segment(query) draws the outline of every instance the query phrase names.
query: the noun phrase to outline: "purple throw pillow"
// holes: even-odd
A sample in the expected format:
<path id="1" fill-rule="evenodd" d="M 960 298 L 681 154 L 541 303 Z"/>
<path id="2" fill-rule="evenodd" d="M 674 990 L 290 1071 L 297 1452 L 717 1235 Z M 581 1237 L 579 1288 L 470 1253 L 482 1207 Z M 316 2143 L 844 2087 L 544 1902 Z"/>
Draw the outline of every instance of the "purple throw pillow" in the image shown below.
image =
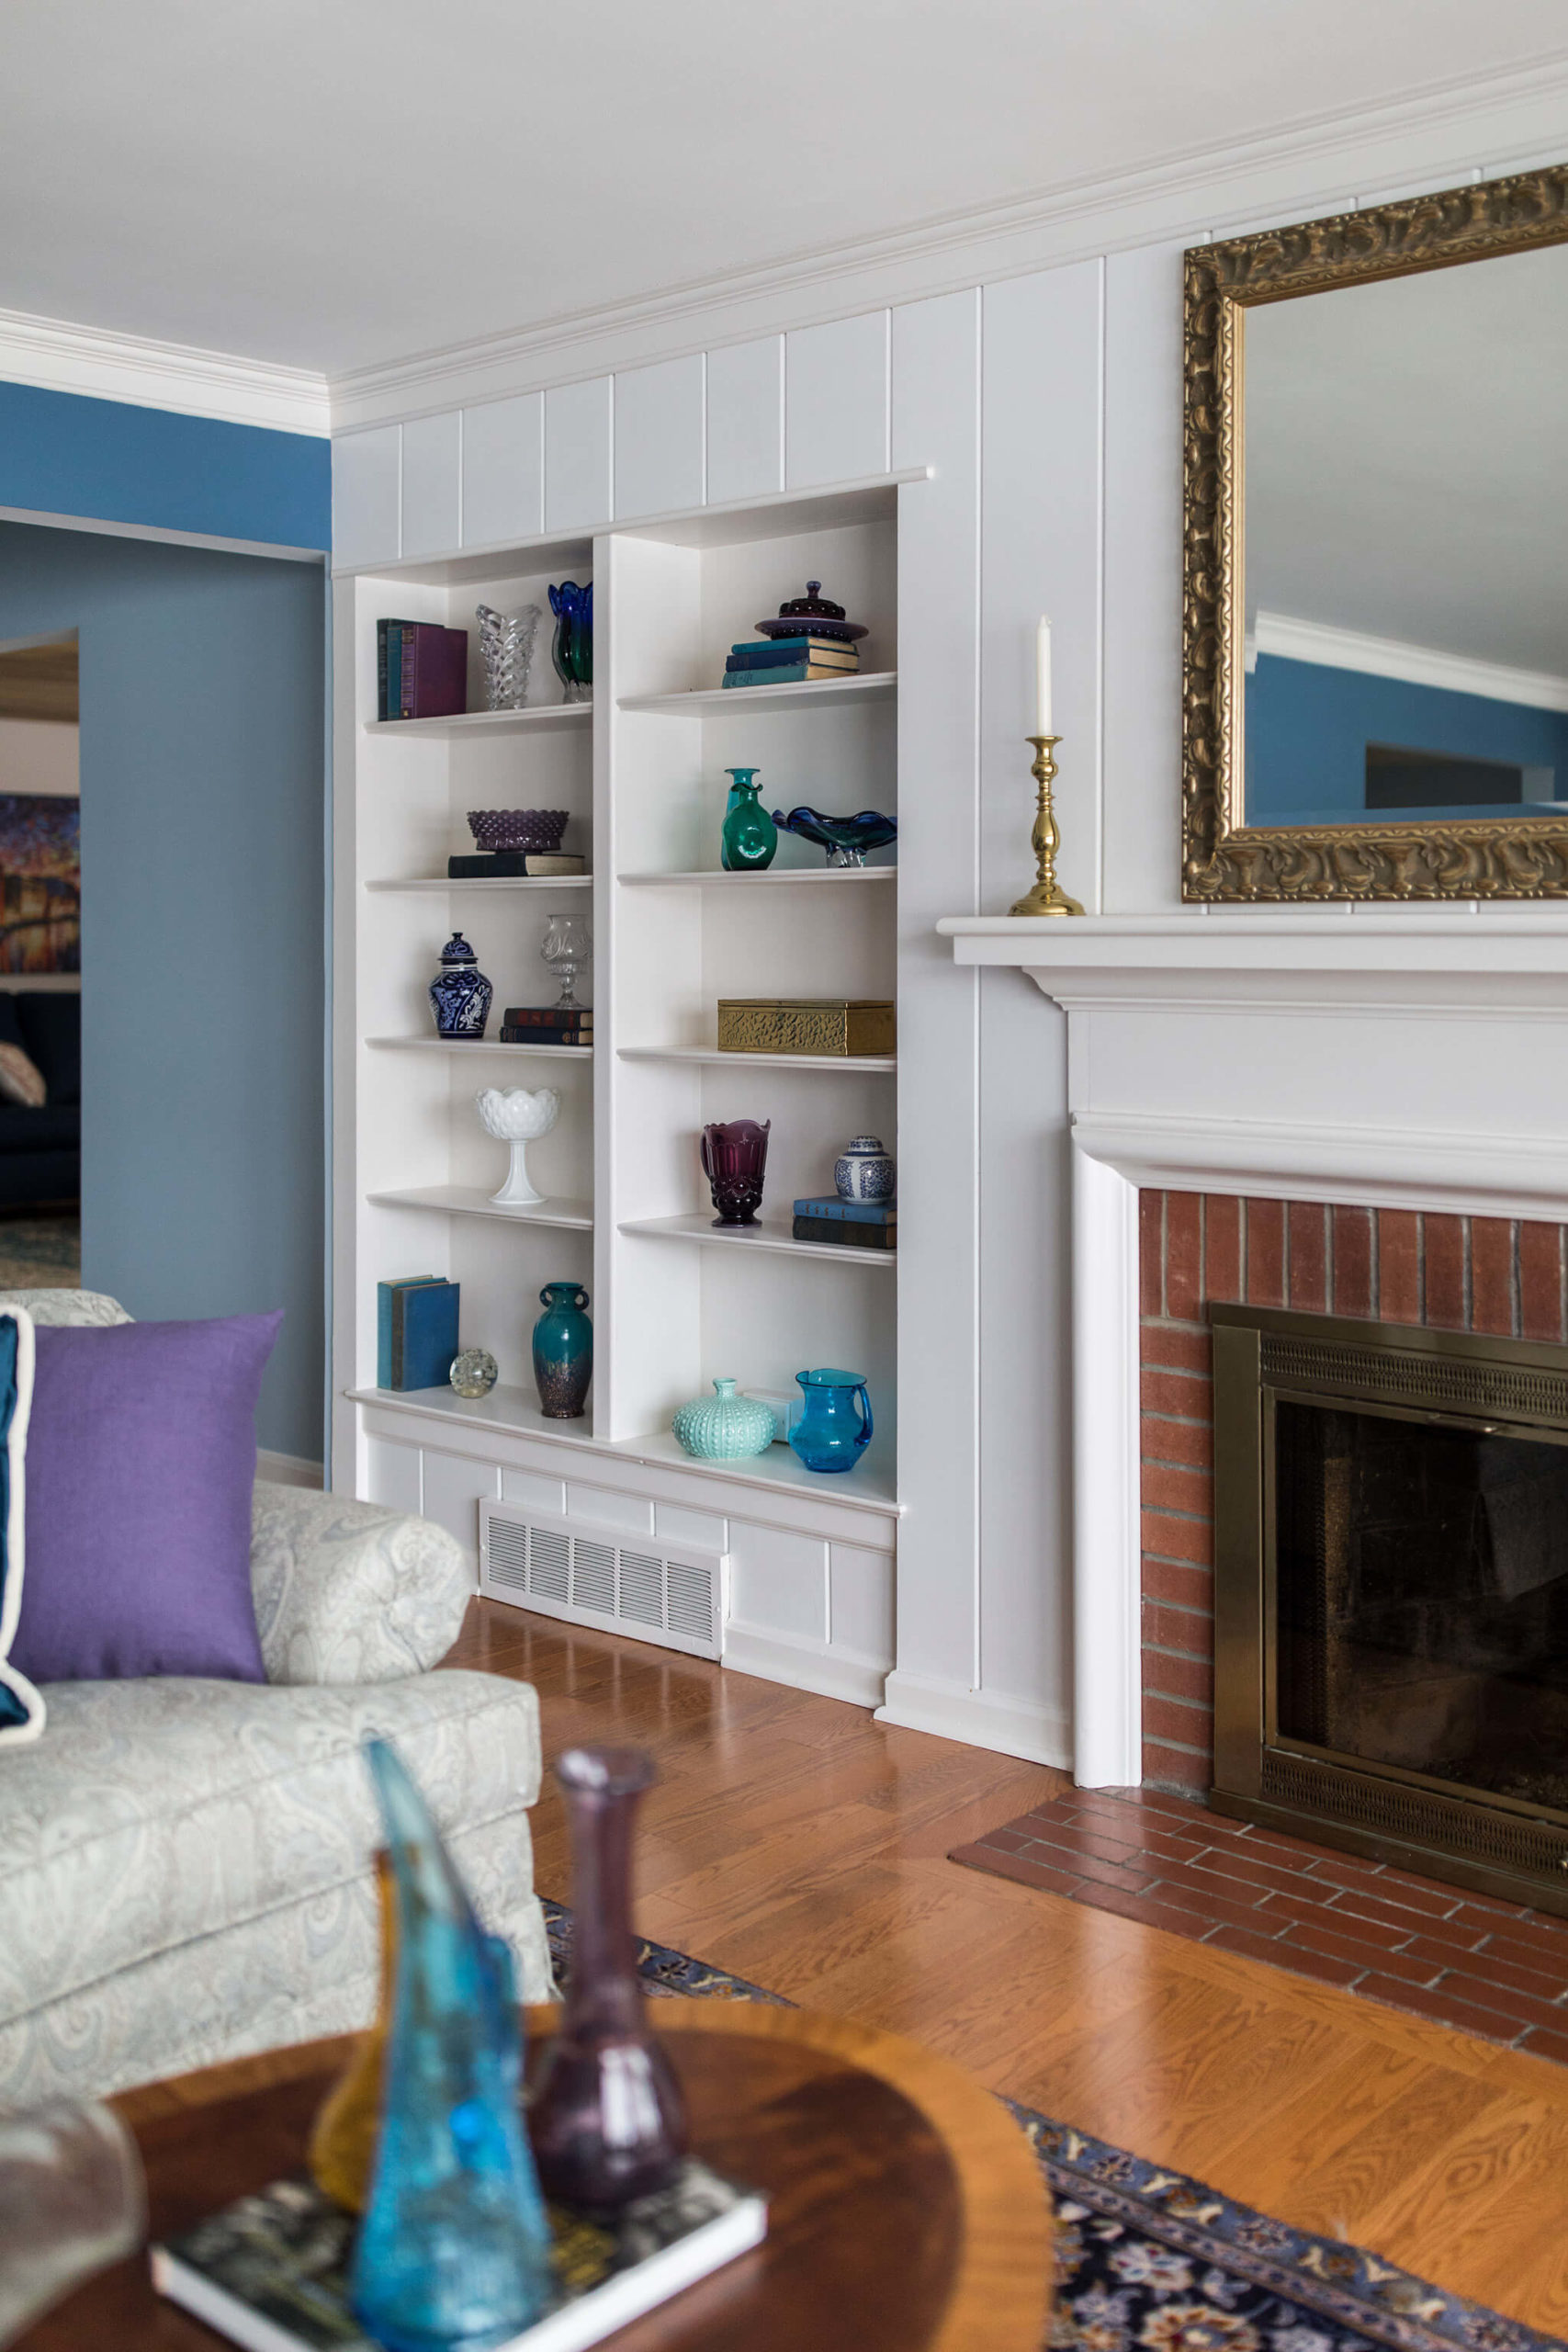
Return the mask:
<path id="1" fill-rule="evenodd" d="M 260 1682 L 265 1677 L 250 1581 L 251 1514 L 255 1463 L 254 1413 L 261 1379 L 282 1320 L 282 1311 L 206 1321 L 132 1324 L 106 1328 L 39 1327 L 34 1392 L 26 1455 L 26 1575 L 12 1662 L 33 1683 L 180 1674 Z"/>

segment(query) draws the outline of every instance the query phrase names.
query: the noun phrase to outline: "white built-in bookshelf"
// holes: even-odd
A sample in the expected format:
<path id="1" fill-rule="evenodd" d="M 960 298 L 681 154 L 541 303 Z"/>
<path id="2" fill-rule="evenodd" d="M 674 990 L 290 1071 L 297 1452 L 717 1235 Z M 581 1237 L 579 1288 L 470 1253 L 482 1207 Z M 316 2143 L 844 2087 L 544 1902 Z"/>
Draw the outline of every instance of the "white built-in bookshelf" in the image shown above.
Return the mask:
<path id="1" fill-rule="evenodd" d="M 473 1544 L 478 1497 L 594 1512 L 650 1535 L 711 1520 L 734 1564 L 736 1615 L 755 1618 L 744 1579 L 786 1571 L 785 1541 L 834 1545 L 877 1587 L 843 1621 L 863 1631 L 843 1646 L 869 1665 L 891 1623 L 893 1524 L 897 1511 L 896 1347 L 897 1254 L 794 1242 L 792 1199 L 832 1191 L 835 1153 L 861 1132 L 897 1148 L 897 1057 L 738 1056 L 716 1048 L 719 998 L 897 996 L 897 847 L 860 869 L 829 869 L 819 847 L 787 834 L 765 874 L 725 875 L 718 862 L 728 766 L 755 766 L 768 808 L 897 809 L 897 495 L 886 491 L 766 502 L 756 509 L 348 575 L 337 581 L 334 1482 L 445 1516 Z M 822 1364 L 863 1372 L 877 1415 L 875 1442 L 850 1476 L 814 1479 L 783 1445 L 738 1465 L 694 1463 L 669 1435 L 672 1411 L 719 1375 L 783 1396 L 802 1368 Z M 471 704 L 482 702 L 474 606 L 544 606 L 527 711 L 411 722 L 377 722 L 377 620 L 394 616 L 469 629 Z M 496 1355 L 501 1383 L 477 1406 L 441 1393 L 397 1396 L 377 1389 L 377 1283 L 424 1272 L 461 1283 L 461 1341 Z M 855 679 L 718 691 L 726 652 L 810 577 L 870 628 Z M 525 806 L 568 809 L 564 848 L 587 856 L 587 876 L 523 881 L 447 880 L 447 855 L 472 850 L 466 810 Z M 537 948 L 554 911 L 590 916 L 594 962 L 577 993 L 595 1007 L 594 1049 L 507 1046 L 494 1041 L 503 1006 L 555 999 Z M 587 1419 L 560 1425 L 538 1415 L 528 1349 L 541 1284 L 575 1281 L 590 1292 L 596 1367 Z M 697 1151 L 705 1122 L 743 1116 L 773 1121 L 762 1222 L 753 1231 L 717 1231 Z M 563 1098 L 557 1127 L 528 1152 L 542 1209 L 495 1209 L 507 1151 L 479 1126 L 477 1090 L 552 1084 Z M 473 1046 L 436 1039 L 425 991 L 451 930 L 461 927 L 495 989 L 489 1040 Z M 566 706 L 549 658 L 549 582 L 594 581 L 596 678 L 591 706 Z M 832 1642 L 801 1615 L 798 1639 Z"/>

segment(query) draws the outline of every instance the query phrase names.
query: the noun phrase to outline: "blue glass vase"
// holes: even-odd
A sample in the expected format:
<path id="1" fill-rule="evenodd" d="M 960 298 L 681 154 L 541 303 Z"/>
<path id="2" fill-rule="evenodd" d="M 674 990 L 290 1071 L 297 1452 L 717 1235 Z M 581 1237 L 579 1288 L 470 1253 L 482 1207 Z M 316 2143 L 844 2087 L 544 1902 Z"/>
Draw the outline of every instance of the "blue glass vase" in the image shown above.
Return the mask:
<path id="1" fill-rule="evenodd" d="M 355 2246 L 349 2285 L 355 2315 L 386 2352 L 489 2352 L 541 2316 L 551 2296 L 550 2240 L 535 2168 L 520 2116 L 521 2039 L 511 1957 L 504 1944 L 483 1932 L 418 1790 L 389 1743 L 374 1738 L 366 1745 L 397 1889 L 396 1987 L 386 2068 L 383 2117 L 367 2210 Z"/>
<path id="2" fill-rule="evenodd" d="M 569 703 L 591 700 L 592 675 L 592 582 L 581 586 L 570 581 L 548 586 L 548 601 L 557 623 L 552 647 L 552 660 L 563 684 L 563 699 Z"/>
<path id="3" fill-rule="evenodd" d="M 550 1282 L 538 1294 L 545 1311 L 536 1320 L 532 1336 L 533 1362 L 541 1411 L 546 1418 L 565 1419 L 582 1417 L 592 1372 L 592 1326 L 586 1313 L 590 1295 L 581 1285 L 571 1282 Z"/>
<path id="4" fill-rule="evenodd" d="M 800 1372 L 795 1377 L 805 1395 L 802 1415 L 790 1433 L 788 1442 L 805 1467 L 818 1473 L 842 1473 L 852 1469 L 874 1434 L 874 1425 L 865 1380 L 856 1373 L 834 1369 L 818 1369 Z"/>

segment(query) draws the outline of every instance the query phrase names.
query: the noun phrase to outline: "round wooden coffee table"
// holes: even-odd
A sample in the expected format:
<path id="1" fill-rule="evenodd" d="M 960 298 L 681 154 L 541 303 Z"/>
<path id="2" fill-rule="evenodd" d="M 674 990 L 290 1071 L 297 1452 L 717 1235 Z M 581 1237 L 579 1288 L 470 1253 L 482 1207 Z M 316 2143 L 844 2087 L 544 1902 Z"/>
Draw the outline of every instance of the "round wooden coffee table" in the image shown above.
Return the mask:
<path id="1" fill-rule="evenodd" d="M 1051 2221 L 1039 2171 L 1026 2142 L 999 2103 L 942 2059 L 908 2041 L 829 2015 L 739 2002 L 669 2000 L 656 2013 L 687 2095 L 694 2151 L 721 2171 L 770 2194 L 770 2233 L 765 2244 L 613 2337 L 617 2352 L 1041 2352 L 1047 2323 Z M 178 2233 L 225 2202 L 299 2167 L 310 2121 L 351 2045 L 346 2037 L 243 2060 L 128 2095 L 118 2103 L 135 2130 L 148 2174 L 152 2234 Z M 22 2338 L 17 2351 L 210 2352 L 222 2338 L 154 2295 L 140 2256 L 87 2283 Z M 556 2011 L 529 2012 L 531 2038 L 549 2033 Z"/>

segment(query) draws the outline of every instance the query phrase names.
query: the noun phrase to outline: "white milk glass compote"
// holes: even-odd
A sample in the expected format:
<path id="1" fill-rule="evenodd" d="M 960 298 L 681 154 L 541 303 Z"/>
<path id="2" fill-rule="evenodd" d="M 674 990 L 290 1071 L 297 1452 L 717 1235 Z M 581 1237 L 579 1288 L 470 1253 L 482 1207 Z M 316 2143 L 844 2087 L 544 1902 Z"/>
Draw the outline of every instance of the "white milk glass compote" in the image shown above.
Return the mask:
<path id="1" fill-rule="evenodd" d="M 536 1189 L 527 1171 L 526 1145 L 551 1132 L 558 1118 L 561 1098 L 555 1089 L 482 1090 L 475 1098 L 480 1122 L 488 1134 L 511 1145 L 511 1162 L 505 1183 L 491 1198 L 493 1205 L 520 1207 L 539 1204 L 546 1197 Z"/>

